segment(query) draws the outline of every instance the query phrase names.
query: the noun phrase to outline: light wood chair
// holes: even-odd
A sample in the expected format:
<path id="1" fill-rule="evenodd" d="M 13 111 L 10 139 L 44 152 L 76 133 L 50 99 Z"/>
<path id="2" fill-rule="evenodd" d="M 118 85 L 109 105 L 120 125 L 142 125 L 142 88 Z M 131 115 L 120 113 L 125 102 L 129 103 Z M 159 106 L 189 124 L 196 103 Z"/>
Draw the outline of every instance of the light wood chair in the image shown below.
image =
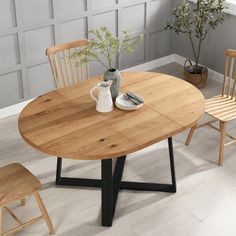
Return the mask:
<path id="1" fill-rule="evenodd" d="M 88 45 L 88 40 L 79 40 L 71 42 L 63 44 L 56 45 L 46 49 L 46 55 L 48 56 L 53 75 L 57 88 L 61 88 L 72 85 L 89 78 L 89 70 L 88 63 L 83 60 L 82 56 L 79 57 L 76 53 L 81 50 L 86 50 L 86 46 Z"/>
<path id="2" fill-rule="evenodd" d="M 55 231 L 49 216 L 40 196 L 38 191 L 41 189 L 41 184 L 39 180 L 28 170 L 18 163 L 14 163 L 0 168 L 0 236 L 6 236 L 16 232 L 32 224 L 44 219 L 47 224 L 50 233 L 54 235 Z M 7 205 L 17 201 L 21 201 L 21 205 L 25 205 L 25 198 L 30 195 L 34 195 L 35 198 L 42 215 L 39 216 L 24 223 L 17 217 Z M 2 232 L 2 221 L 3 217 L 2 214 L 4 208 L 10 215 L 19 225 L 19 226 L 5 232 Z"/>
<path id="3" fill-rule="evenodd" d="M 46 54 L 49 60 L 52 72 L 57 88 L 61 88 L 72 85 L 76 84 L 84 80 L 89 78 L 89 67 L 88 62 L 84 62 L 83 58 L 79 56 L 75 53 L 81 50 L 85 50 L 88 45 L 88 41 L 86 40 L 80 40 L 67 43 L 63 44 L 56 45 L 46 49 Z M 60 179 L 61 175 L 62 161 L 62 157 L 57 157 L 56 183 Z"/>
<path id="4" fill-rule="evenodd" d="M 209 98 L 205 100 L 206 110 L 207 114 L 215 119 L 204 124 L 200 125 L 195 124 L 191 129 L 185 144 L 189 145 L 193 135 L 195 129 L 205 126 L 209 126 L 215 129 L 220 132 L 220 140 L 219 155 L 218 164 L 223 166 L 224 160 L 224 150 L 226 146 L 236 143 L 236 138 L 232 136 L 226 132 L 226 123 L 236 119 L 236 99 L 235 95 L 236 79 L 235 60 L 236 56 L 236 50 L 229 49 L 225 51 L 226 60 L 225 67 L 225 71 L 222 91 L 220 95 Z M 219 120 L 220 127 L 217 128 L 211 124 Z M 225 143 L 225 138 L 226 136 L 232 140 L 229 142 Z"/>

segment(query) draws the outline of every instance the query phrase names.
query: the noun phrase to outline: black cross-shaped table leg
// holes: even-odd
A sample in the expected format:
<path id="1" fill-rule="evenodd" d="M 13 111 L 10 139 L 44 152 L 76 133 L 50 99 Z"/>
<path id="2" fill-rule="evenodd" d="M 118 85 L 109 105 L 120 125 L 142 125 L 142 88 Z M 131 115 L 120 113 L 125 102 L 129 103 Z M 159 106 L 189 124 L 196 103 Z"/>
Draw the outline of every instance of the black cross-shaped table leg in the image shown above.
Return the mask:
<path id="1" fill-rule="evenodd" d="M 136 182 L 122 181 L 122 176 L 125 163 L 126 160 L 126 156 L 118 157 L 115 168 L 114 173 L 112 173 L 112 159 L 105 159 L 101 161 L 101 168 L 102 176 L 101 180 L 97 179 L 71 178 L 61 177 L 62 159 L 58 158 L 57 166 L 56 185 L 67 186 L 100 187 L 102 190 L 102 226 L 112 226 L 112 224 L 119 192 L 120 189 L 134 190 L 147 191 L 155 191 L 175 193 L 176 191 L 176 181 L 175 174 L 174 157 L 172 140 L 171 136 L 168 140 L 169 154 L 170 162 L 171 178 L 172 182 L 171 184 L 151 183 Z"/>

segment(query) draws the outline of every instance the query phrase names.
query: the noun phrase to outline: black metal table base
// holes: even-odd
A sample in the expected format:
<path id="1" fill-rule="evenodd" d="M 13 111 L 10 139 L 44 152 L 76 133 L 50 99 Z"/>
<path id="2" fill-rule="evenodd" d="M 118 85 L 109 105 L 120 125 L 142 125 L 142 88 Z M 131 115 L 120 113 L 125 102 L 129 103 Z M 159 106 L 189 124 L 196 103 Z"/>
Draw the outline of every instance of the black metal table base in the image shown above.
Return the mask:
<path id="1" fill-rule="evenodd" d="M 102 176 L 101 180 L 97 179 L 71 178 L 61 177 L 62 163 L 62 158 L 58 158 L 57 161 L 56 184 L 62 186 L 72 186 L 95 187 L 100 187 L 102 190 L 102 207 L 101 205 L 102 213 L 102 226 L 112 226 L 113 219 L 116 207 L 119 191 L 121 189 L 133 190 L 142 191 L 156 191 L 174 193 L 176 192 L 176 181 L 175 176 L 174 157 L 172 139 L 171 136 L 168 140 L 169 154 L 170 162 L 171 178 L 172 182 L 171 184 L 151 183 L 134 182 L 122 181 L 122 177 L 125 163 L 126 159 L 126 156 L 118 157 L 115 168 L 112 174 L 112 159 L 106 159 L 101 161 L 102 163 L 101 168 Z"/>

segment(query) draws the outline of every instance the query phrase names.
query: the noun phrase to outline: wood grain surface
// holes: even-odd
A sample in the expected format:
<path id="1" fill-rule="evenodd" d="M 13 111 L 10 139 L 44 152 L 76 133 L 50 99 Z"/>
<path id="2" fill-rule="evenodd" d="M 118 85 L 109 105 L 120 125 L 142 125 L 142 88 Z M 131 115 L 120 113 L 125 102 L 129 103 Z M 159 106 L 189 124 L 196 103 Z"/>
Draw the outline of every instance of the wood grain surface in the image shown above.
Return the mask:
<path id="1" fill-rule="evenodd" d="M 76 85 L 56 90 L 43 95 L 39 97 L 26 106 L 21 113 L 19 119 L 19 129 L 21 134 L 25 141 L 38 150 L 53 156 L 59 156 L 64 158 L 86 160 L 92 160 L 114 158 L 134 152 L 179 133 L 195 124 L 200 117 L 204 114 L 204 98 L 200 91 L 190 84 L 178 78 L 163 74 L 151 72 L 126 72 L 121 74 L 123 79 L 121 91 L 131 91 L 140 95 L 145 99 L 145 104 L 141 109 L 134 111 L 125 111 L 115 108 L 111 113 L 100 113 L 95 110 L 96 104 L 89 94 L 90 89 L 96 85 L 103 77 L 99 76 L 80 83 Z"/>

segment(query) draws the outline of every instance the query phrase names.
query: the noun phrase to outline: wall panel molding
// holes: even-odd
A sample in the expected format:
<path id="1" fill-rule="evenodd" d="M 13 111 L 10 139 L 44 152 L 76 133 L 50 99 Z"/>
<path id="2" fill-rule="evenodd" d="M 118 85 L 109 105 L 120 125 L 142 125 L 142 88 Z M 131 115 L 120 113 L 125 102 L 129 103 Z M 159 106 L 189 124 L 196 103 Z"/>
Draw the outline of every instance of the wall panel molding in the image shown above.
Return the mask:
<path id="1" fill-rule="evenodd" d="M 1 22 L 6 21 L 0 24 L 0 62 L 6 58 L 3 48 L 12 48 L 12 55 L 8 53 L 12 60 L 11 63 L 3 63 L 0 65 L 0 86 L 4 86 L 4 91 L 9 89 L 9 93 L 0 94 L 0 108 L 28 100 L 34 96 L 37 96 L 52 89 L 53 80 L 50 71 L 48 62 L 45 53 L 45 48 L 54 44 L 61 43 L 81 38 L 86 37 L 89 30 L 99 26 L 107 26 L 121 38 L 123 29 L 128 29 L 133 31 L 133 38 L 142 33 L 144 34 L 144 42 L 134 54 L 129 56 L 123 55 L 118 63 L 121 70 L 171 53 L 171 38 L 167 37 L 163 40 L 163 22 L 171 18 L 171 0 L 67 0 L 3 0 L 0 12 Z M 1 82 L 9 75 L 11 89 L 19 86 L 23 86 L 17 90 L 22 92 L 23 96 L 10 98 L 10 92 L 12 92 L 5 82 Z M 102 73 L 104 69 L 97 64 L 92 63 L 92 75 Z M 153 41 L 153 34 L 155 34 L 155 39 L 161 37 L 157 41 L 162 41 L 162 47 L 159 54 L 158 46 Z M 16 37 L 14 44 L 9 40 L 3 45 L 3 37 Z M 19 78 L 11 77 L 14 72 Z M 14 52 L 19 57 L 14 60 Z M 160 15 L 154 18 L 155 12 Z M 41 76 L 48 77 L 43 79 Z"/>
<path id="2" fill-rule="evenodd" d="M 128 68 L 122 71 L 144 71 L 149 70 L 165 65 L 169 63 L 175 62 L 176 55 L 172 54 L 152 61 L 146 62 L 142 64 L 132 67 Z M 25 106 L 30 102 L 33 100 L 31 99 L 17 104 L 0 109 L 0 119 L 2 119 L 16 114 L 20 113 Z"/>
<path id="3" fill-rule="evenodd" d="M 175 62 L 179 64 L 184 65 L 186 58 L 176 54 L 172 54 L 167 56 L 156 59 L 133 67 L 128 68 L 122 71 L 140 71 L 151 70 L 158 67 L 163 66 L 167 64 Z M 1 119 L 20 113 L 25 106 L 34 99 L 31 99 L 26 101 L 10 106 L 0 109 L 0 119 Z M 209 79 L 215 80 L 221 83 L 223 83 L 223 79 L 224 75 L 217 72 L 213 70 L 209 69 Z"/>

